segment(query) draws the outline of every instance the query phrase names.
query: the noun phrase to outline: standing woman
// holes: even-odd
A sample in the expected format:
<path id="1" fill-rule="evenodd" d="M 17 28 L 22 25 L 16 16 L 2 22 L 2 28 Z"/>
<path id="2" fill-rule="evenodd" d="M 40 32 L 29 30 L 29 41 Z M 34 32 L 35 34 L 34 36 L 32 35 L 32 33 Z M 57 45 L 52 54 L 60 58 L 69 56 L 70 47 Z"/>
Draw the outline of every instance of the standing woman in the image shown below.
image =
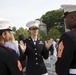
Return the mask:
<path id="1" fill-rule="evenodd" d="M 26 71 L 26 75 L 48 75 L 46 67 L 44 63 L 43 58 L 46 59 L 48 58 L 49 54 L 49 50 L 48 50 L 50 46 L 50 42 L 46 43 L 46 47 L 45 45 L 45 41 L 39 38 L 38 37 L 38 31 L 40 22 L 38 21 L 31 21 L 27 23 L 26 26 L 29 27 L 30 37 L 29 38 L 24 40 L 24 41 L 26 44 L 26 49 L 24 55 L 27 55 L 27 60 Z"/>

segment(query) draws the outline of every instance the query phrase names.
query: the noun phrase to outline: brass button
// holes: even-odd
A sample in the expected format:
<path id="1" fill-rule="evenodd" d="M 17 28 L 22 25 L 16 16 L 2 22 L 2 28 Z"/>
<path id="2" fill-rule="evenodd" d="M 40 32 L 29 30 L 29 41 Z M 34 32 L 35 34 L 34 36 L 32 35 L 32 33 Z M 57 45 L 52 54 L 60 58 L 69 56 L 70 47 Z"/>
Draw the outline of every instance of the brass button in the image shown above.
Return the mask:
<path id="1" fill-rule="evenodd" d="M 37 53 L 34 54 L 37 55 Z"/>
<path id="2" fill-rule="evenodd" d="M 35 59 L 38 60 L 38 58 Z"/>
<path id="3" fill-rule="evenodd" d="M 36 47 L 35 50 L 37 50 Z"/>
<path id="4" fill-rule="evenodd" d="M 38 63 L 35 64 L 38 65 Z"/>

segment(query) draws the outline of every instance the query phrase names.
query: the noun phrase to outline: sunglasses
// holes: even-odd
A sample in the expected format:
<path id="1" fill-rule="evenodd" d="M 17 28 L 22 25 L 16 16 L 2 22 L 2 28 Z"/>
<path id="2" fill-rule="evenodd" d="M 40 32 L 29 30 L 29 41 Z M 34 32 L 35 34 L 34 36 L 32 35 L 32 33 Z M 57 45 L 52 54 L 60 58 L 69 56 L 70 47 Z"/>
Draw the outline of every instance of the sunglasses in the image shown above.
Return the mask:
<path id="1" fill-rule="evenodd" d="M 30 28 L 30 30 L 38 30 L 40 28 Z"/>

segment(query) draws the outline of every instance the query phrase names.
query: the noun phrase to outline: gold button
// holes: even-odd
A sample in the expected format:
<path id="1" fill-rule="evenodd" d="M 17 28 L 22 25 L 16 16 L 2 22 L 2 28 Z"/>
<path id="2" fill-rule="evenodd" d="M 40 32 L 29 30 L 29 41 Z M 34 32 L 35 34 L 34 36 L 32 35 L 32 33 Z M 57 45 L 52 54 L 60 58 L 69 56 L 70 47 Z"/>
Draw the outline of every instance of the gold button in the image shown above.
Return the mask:
<path id="1" fill-rule="evenodd" d="M 37 55 L 37 53 L 34 54 Z"/>
<path id="2" fill-rule="evenodd" d="M 38 58 L 35 59 L 38 60 Z"/>
<path id="3" fill-rule="evenodd" d="M 36 47 L 35 50 L 37 50 Z"/>
<path id="4" fill-rule="evenodd" d="M 38 63 L 35 64 L 38 65 Z"/>

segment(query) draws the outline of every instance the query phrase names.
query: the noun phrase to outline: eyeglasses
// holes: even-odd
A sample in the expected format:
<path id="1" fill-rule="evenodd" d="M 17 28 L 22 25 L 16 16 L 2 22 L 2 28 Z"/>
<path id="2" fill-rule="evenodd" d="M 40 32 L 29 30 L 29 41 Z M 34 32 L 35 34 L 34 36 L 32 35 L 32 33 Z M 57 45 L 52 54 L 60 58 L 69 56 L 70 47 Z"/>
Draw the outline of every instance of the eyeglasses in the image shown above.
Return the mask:
<path id="1" fill-rule="evenodd" d="M 40 28 L 30 28 L 30 30 L 38 30 Z"/>

